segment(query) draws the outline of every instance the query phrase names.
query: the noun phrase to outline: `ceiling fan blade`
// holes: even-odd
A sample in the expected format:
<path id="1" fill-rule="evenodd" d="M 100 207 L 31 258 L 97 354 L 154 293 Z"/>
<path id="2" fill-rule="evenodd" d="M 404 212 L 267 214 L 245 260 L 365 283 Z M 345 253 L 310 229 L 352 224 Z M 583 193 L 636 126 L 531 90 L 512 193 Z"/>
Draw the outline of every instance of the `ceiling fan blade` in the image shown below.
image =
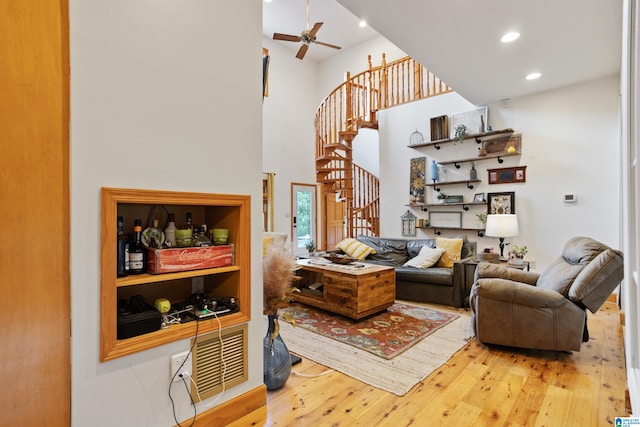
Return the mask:
<path id="1" fill-rule="evenodd" d="M 314 43 L 329 47 L 336 49 L 341 49 L 341 47 L 339 46 L 326 43 L 318 41 L 315 41 Z"/>
<path id="2" fill-rule="evenodd" d="M 307 44 L 302 44 L 295 57 L 301 60 L 303 59 L 309 47 Z"/>
<path id="3" fill-rule="evenodd" d="M 298 36 L 286 34 L 278 33 L 274 33 L 273 38 L 274 40 L 278 40 L 296 42 L 300 41 L 300 37 Z"/>
<path id="4" fill-rule="evenodd" d="M 314 37 L 320 28 L 323 24 L 323 22 L 318 22 L 314 24 L 313 28 L 309 31 L 309 35 L 310 37 Z"/>

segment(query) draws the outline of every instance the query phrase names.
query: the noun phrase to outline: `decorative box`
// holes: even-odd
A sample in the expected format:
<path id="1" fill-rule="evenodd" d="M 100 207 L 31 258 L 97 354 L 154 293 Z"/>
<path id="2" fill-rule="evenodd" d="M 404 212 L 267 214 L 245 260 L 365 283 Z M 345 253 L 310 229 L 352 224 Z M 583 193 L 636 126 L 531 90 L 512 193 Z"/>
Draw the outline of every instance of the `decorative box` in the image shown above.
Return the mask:
<path id="1" fill-rule="evenodd" d="M 500 261 L 500 255 L 497 253 L 488 253 L 480 252 L 478 253 L 477 254 L 477 261 L 482 262 L 499 263 Z"/>
<path id="2" fill-rule="evenodd" d="M 147 272 L 153 274 L 157 274 L 187 271 L 228 266 L 234 265 L 234 244 L 204 247 L 193 247 L 162 249 L 148 248 L 148 257 Z"/>

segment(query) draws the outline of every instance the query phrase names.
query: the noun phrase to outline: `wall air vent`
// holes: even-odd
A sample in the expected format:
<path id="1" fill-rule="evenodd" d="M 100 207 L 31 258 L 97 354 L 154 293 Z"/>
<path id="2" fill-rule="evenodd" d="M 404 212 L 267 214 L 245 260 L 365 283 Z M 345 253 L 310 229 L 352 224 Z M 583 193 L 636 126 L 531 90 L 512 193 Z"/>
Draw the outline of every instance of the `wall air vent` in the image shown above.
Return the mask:
<path id="1" fill-rule="evenodd" d="M 193 378 L 197 388 L 192 384 L 192 395 L 196 396 L 199 392 L 199 397 L 203 400 L 223 391 L 223 382 L 226 389 L 248 381 L 247 353 L 247 325 L 244 324 L 222 330 L 220 335 L 217 331 L 196 338 L 196 342 L 193 353 Z"/>

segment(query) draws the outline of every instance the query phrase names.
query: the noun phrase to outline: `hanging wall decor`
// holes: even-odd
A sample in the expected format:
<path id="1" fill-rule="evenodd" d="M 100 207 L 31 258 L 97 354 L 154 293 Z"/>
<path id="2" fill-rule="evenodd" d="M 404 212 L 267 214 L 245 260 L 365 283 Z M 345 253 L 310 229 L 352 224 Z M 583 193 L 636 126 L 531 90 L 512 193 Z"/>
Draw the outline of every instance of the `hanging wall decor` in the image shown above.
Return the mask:
<path id="1" fill-rule="evenodd" d="M 412 236 L 416 236 L 416 216 L 412 214 L 408 209 L 405 214 L 401 217 L 402 235 L 403 237 Z"/>
<path id="2" fill-rule="evenodd" d="M 522 183 L 526 182 L 526 166 L 520 166 L 516 167 L 493 169 L 488 169 L 488 183 L 491 184 L 516 183 Z"/>
<path id="3" fill-rule="evenodd" d="M 425 203 L 425 179 L 426 161 L 426 157 L 422 157 L 418 158 L 412 158 L 410 164 L 410 204 L 421 204 Z"/>

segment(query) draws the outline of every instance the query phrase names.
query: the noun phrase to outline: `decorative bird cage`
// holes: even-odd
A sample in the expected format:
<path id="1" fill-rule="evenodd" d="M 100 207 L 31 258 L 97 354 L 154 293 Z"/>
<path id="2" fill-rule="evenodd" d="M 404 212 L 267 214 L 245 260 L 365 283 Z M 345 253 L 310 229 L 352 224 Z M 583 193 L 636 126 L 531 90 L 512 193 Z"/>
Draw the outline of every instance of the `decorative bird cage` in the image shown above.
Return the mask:
<path id="1" fill-rule="evenodd" d="M 411 134 L 410 137 L 410 145 L 418 145 L 424 143 L 424 138 L 422 134 L 417 130 Z"/>

